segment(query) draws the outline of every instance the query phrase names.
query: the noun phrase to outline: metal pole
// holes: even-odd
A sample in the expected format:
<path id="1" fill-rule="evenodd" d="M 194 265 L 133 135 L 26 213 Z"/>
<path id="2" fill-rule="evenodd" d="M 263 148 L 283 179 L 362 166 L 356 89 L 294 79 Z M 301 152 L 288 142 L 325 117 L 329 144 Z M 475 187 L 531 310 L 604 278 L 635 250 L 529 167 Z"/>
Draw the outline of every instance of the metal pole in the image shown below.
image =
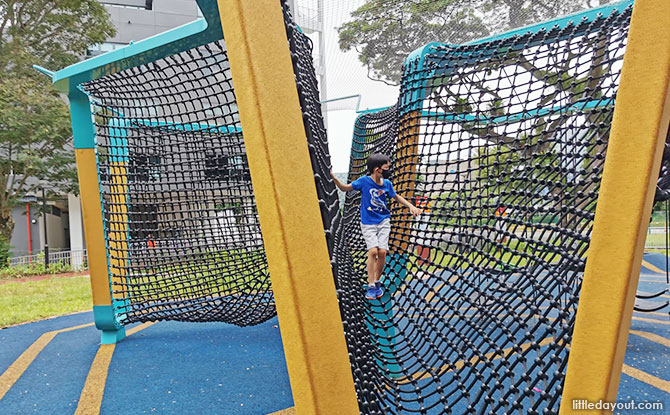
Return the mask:
<path id="1" fill-rule="evenodd" d="M 45 189 L 43 186 L 42 191 L 43 212 L 44 244 L 44 259 L 45 269 L 49 268 L 49 248 L 48 244 L 47 225 L 47 203 Z"/>
<path id="2" fill-rule="evenodd" d="M 28 201 L 26 204 L 26 217 L 27 229 L 28 251 L 28 259 L 29 265 L 32 261 L 32 254 L 31 233 L 31 227 L 30 208 L 30 204 Z"/>
<path id="3" fill-rule="evenodd" d="M 327 100 L 326 67 L 326 55 L 325 50 L 326 46 L 325 39 L 325 28 L 324 9 L 323 0 L 317 0 L 318 17 L 319 47 L 319 65 L 321 73 L 319 75 L 319 80 L 320 100 Z M 322 112 L 324 123 L 324 128 L 328 129 L 328 111 L 326 111 L 324 106 L 324 111 Z"/>

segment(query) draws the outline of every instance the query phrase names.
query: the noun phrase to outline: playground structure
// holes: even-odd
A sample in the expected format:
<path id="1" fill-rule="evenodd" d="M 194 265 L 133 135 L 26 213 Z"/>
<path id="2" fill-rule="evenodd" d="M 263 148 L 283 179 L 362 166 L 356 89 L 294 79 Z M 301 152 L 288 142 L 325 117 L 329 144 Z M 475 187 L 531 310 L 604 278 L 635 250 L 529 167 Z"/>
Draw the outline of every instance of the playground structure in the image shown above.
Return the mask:
<path id="1" fill-rule="evenodd" d="M 575 16 L 462 46 L 431 44 L 409 57 L 397 106 L 361 116 L 355 127 L 349 179 L 360 176 L 366 156 L 377 150 L 393 156 L 395 188 L 407 198 L 428 197 L 432 210 L 416 223 L 394 212 L 392 246 L 386 275 L 387 295 L 373 304 L 362 297 L 362 248 L 354 195 L 348 195 L 342 216 L 334 184 L 327 179 L 330 165 L 308 42 L 277 1 L 200 1 L 203 20 L 55 73 L 54 83 L 70 96 L 97 324 L 106 343 L 121 340 L 128 322 L 162 319 L 224 321 L 244 325 L 264 321 L 274 314 L 275 301 L 267 283 L 271 276 L 297 410 L 322 414 L 335 407 L 341 413 L 500 413 L 566 413 L 572 398 L 614 400 L 633 303 L 642 247 L 668 122 L 666 97 L 670 32 L 663 26 L 664 4 L 654 0 L 626 1 Z M 501 205 L 532 217 L 537 207 L 555 219 L 520 237 L 513 227 L 531 228 L 523 215 L 494 215 Z M 430 155 L 465 169 L 453 173 L 427 170 Z M 437 254 L 419 265 L 414 250 L 418 237 Z M 235 232 L 219 232 L 223 220 Z"/>

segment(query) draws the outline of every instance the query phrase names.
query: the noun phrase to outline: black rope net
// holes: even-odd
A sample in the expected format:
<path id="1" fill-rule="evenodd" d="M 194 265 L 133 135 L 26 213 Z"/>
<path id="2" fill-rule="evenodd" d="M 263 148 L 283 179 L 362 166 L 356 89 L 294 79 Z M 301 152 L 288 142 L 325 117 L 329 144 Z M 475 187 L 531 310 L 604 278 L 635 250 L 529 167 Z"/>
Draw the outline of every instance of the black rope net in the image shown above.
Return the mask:
<path id="1" fill-rule="evenodd" d="M 397 192 L 424 210 L 416 220 L 402 206 L 392 206 L 390 248 L 383 277 L 386 293 L 378 300 L 365 300 L 366 251 L 359 224 L 360 194 L 350 192 L 340 213 L 334 183 L 326 179 L 330 165 L 327 144 L 316 99 L 313 69 L 309 66 L 308 49 L 287 16 L 288 29 L 326 233 L 329 243 L 340 305 L 361 414 L 557 414 L 612 119 L 631 11 L 623 8 L 608 15 L 575 20 L 565 27 L 547 25 L 546 30 L 463 46 L 432 46 L 424 57 L 405 65 L 398 104 L 390 109 L 360 116 L 355 125 L 349 172 L 350 182 L 365 174 L 365 161 L 373 151 L 392 156 L 392 181 Z"/>
<path id="2" fill-rule="evenodd" d="M 243 326 L 262 323 L 276 314 L 236 102 L 225 44 L 221 41 L 212 43 L 138 67 L 83 84 L 82 89 L 90 96 L 94 111 L 96 130 L 96 154 L 101 194 L 104 226 L 114 310 L 122 324 L 149 320 L 222 321 Z"/>
<path id="3" fill-rule="evenodd" d="M 664 146 L 664 151 L 662 157 L 661 165 L 655 193 L 654 203 L 665 202 L 670 200 L 670 131 L 669 129 Z"/>
<path id="4" fill-rule="evenodd" d="M 360 116 L 355 125 L 348 181 L 365 174 L 365 161 L 373 151 L 391 155 L 395 190 L 425 211 L 415 220 L 399 206 L 392 206 L 391 246 L 383 279 L 386 295 L 371 302 L 364 297 L 366 252 L 359 224 L 360 195 L 349 193 L 340 211 L 337 189 L 329 178 L 330 160 L 311 54 L 311 41 L 296 28 L 285 5 L 285 18 L 315 178 L 361 413 L 498 414 L 557 414 L 606 149 L 631 9 L 533 33 L 465 46 L 433 46 L 424 59 L 405 66 L 399 102 L 393 108 Z M 226 52 L 222 42 L 218 42 L 81 85 L 94 104 L 98 169 L 114 309 L 123 323 L 152 320 L 223 321 L 240 325 L 257 324 L 276 315 Z"/>

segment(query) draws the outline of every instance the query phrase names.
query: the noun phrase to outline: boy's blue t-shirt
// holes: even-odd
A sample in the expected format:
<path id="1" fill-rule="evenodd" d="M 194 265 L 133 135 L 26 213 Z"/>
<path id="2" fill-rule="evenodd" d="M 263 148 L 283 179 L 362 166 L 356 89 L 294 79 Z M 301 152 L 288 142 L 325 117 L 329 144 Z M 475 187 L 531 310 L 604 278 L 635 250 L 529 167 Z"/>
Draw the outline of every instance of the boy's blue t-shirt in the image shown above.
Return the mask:
<path id="1" fill-rule="evenodd" d="M 396 196 L 396 193 L 391 182 L 384 178 L 382 186 L 378 185 L 369 175 L 360 178 L 351 183 L 353 189 L 360 191 L 362 195 L 360 211 L 362 224 L 371 225 L 378 224 L 390 217 L 390 213 L 387 202 L 387 197 L 392 198 Z"/>

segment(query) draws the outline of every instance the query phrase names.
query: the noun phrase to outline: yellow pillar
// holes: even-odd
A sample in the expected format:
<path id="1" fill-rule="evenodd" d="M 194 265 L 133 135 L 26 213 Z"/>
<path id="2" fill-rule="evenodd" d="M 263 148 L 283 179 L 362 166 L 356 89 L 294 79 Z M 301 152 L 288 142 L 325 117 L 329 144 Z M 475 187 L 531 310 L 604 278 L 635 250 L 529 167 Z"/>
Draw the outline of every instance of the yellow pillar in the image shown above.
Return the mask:
<path id="1" fill-rule="evenodd" d="M 93 302 L 95 306 L 111 306 L 111 295 L 109 287 L 109 283 L 102 214 L 100 199 L 98 177 L 96 168 L 95 149 L 75 149 L 76 156 L 84 226 L 86 234 L 87 253 L 92 286 Z"/>
<path id="2" fill-rule="evenodd" d="M 569 358 L 560 411 L 561 415 L 581 413 L 572 409 L 572 402 L 576 399 L 615 401 L 626 348 L 647 228 L 651 211 L 664 143 L 670 121 L 670 98 L 669 94 L 670 68 L 670 9 L 666 0 L 636 0 L 624 60 L 594 224 Z M 603 410 L 596 413 L 608 413 Z"/>
<path id="3" fill-rule="evenodd" d="M 93 300 L 93 310 L 96 327 L 101 330 L 101 343 L 105 344 L 117 342 L 125 337 L 125 330 L 119 323 L 113 308 L 103 222 L 100 189 L 97 170 L 95 151 L 95 132 L 89 99 L 84 93 L 73 87 L 69 95 L 72 125 L 81 200 L 83 221 L 86 237 L 86 244 Z"/>
<path id="4" fill-rule="evenodd" d="M 127 196 L 128 192 L 127 165 L 127 161 L 112 161 L 110 164 L 110 175 L 111 179 L 110 194 L 111 199 L 109 205 L 109 250 L 110 282 L 113 299 L 124 299 L 123 292 L 126 288 L 125 284 L 128 271 L 128 215 Z M 126 155 L 123 159 L 127 159 Z"/>
<path id="5" fill-rule="evenodd" d="M 218 0 L 251 174 L 265 246 L 294 400 L 298 414 L 355 414 L 359 412 L 321 217 L 307 143 L 280 2 L 276 0 Z"/>
<path id="6" fill-rule="evenodd" d="M 421 114 L 419 110 L 415 110 L 403 115 L 401 119 L 393 169 L 395 170 L 394 184 L 396 192 L 414 204 L 417 202 L 414 199 L 414 192 L 416 187 L 418 159 L 418 143 L 419 139 Z M 406 255 L 409 245 L 411 230 L 412 219 L 405 207 L 397 205 L 398 210 L 404 215 L 404 220 L 400 222 L 407 225 L 401 229 L 397 220 L 392 227 L 392 235 L 397 237 L 390 240 L 394 251 L 401 255 Z"/>

